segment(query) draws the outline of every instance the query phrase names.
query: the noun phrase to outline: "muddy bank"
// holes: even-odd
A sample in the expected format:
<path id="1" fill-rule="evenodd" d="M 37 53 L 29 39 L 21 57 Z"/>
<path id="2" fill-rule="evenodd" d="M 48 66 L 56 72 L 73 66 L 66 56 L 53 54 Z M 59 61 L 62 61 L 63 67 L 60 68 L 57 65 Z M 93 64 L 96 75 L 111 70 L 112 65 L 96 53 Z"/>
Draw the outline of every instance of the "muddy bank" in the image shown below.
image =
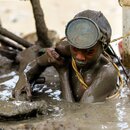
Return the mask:
<path id="1" fill-rule="evenodd" d="M 130 105 L 128 101 L 121 99 L 119 100 L 107 101 L 107 102 L 91 104 L 73 104 L 65 102 L 53 102 L 48 109 L 48 115 L 44 116 L 39 116 L 36 118 L 32 118 L 30 119 L 17 122 L 15 121 L 0 123 L 0 127 L 7 130 L 14 130 L 22 129 L 24 130 L 29 129 L 44 130 L 42 129 L 49 130 L 63 130 L 61 129 L 68 130 L 68 129 L 75 130 L 92 130 L 94 129 L 99 130 L 103 129 L 114 130 L 124 130 L 129 128 L 130 119 L 129 118 L 130 115 L 129 110 Z"/>

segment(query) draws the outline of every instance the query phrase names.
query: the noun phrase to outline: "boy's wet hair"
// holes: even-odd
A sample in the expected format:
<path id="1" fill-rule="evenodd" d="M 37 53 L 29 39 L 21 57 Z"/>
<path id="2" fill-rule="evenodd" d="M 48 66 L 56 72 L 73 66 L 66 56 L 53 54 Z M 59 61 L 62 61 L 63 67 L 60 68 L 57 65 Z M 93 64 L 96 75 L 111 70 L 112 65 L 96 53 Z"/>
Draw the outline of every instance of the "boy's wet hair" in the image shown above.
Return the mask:
<path id="1" fill-rule="evenodd" d="M 103 42 L 104 40 L 105 44 L 108 44 L 110 42 L 111 38 L 111 36 L 112 32 L 111 27 L 108 21 L 104 15 L 99 11 L 90 10 L 86 10 L 81 12 L 80 11 L 77 15 L 76 14 L 74 18 L 78 18 L 85 17 L 90 19 L 94 21 L 98 26 L 103 36 L 102 39 L 104 39 Z M 99 40 L 101 40 L 100 38 Z"/>

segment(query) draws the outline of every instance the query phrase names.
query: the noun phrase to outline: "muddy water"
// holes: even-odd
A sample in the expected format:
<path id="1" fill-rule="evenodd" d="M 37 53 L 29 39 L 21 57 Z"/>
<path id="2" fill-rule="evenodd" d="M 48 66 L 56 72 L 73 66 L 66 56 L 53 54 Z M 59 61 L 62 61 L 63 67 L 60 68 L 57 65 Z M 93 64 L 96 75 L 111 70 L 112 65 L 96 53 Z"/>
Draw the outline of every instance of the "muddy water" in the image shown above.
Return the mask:
<path id="1" fill-rule="evenodd" d="M 61 92 L 59 88 L 58 76 L 55 72 L 53 76 L 52 76 L 50 71 L 48 70 L 46 74 L 47 80 L 47 84 L 38 84 L 32 87 L 33 91 L 33 102 L 17 101 L 13 101 L 11 93 L 15 85 L 19 77 L 17 73 L 13 68 L 10 72 L 8 65 L 6 64 L 11 62 L 9 61 L 4 64 L 5 58 L 1 63 L 4 69 L 0 69 L 0 128 L 8 130 L 14 129 L 19 130 L 27 130 L 31 129 L 42 130 L 79 130 L 102 130 L 106 129 L 111 130 L 130 130 L 130 121 L 129 117 L 130 113 L 130 109 L 129 96 L 127 96 L 130 90 L 125 87 L 121 90 L 121 96 L 116 99 L 108 100 L 105 102 L 92 104 L 88 104 L 68 103 L 62 100 L 60 97 Z M 106 1 L 102 0 L 96 1 L 80 0 L 64 1 L 56 0 L 58 1 L 51 0 L 47 0 L 47 2 L 41 1 L 44 7 L 47 23 L 48 28 L 56 30 L 62 36 L 64 36 L 64 28 L 66 24 L 75 14 L 81 10 L 88 9 L 90 8 L 100 10 L 108 17 L 112 26 L 113 32 L 113 38 L 117 37 L 121 35 L 121 7 L 118 6 L 118 2 L 112 0 Z M 11 1 L 1 1 L 0 7 L 0 13 L 2 24 L 3 26 L 19 35 L 22 34 L 26 34 L 35 31 L 34 25 L 34 21 L 31 10 L 31 7 L 28 1 L 19 1 L 15 0 Z M 55 16 L 55 20 L 51 15 Z M 67 11 L 67 13 L 63 13 Z"/>
<path id="2" fill-rule="evenodd" d="M 1 123 L 0 124 L 0 128 L 9 129 L 36 129 L 40 130 L 44 129 L 49 130 L 61 129 L 69 130 L 67 129 L 78 130 L 94 130 L 92 129 L 101 130 L 107 129 L 110 130 L 130 130 L 130 109 L 129 94 L 129 90 L 126 86 L 121 90 L 120 95 L 118 98 L 105 101 L 105 102 L 89 104 L 70 103 L 63 101 L 60 97 L 61 92 L 59 88 L 59 79 L 58 75 L 54 69 L 55 68 L 49 68 L 41 75 L 46 76 L 46 84 L 37 84 L 32 87 L 33 91 L 33 102 L 19 101 L 15 101 L 12 97 L 11 93 L 19 77 L 16 71 L 12 70 L 13 71 L 8 71 L 4 73 L 0 75 L 0 119 Z"/>
<path id="3" fill-rule="evenodd" d="M 44 129 L 42 128 L 49 130 L 62 129 L 69 130 L 67 129 L 78 130 L 87 130 L 85 129 L 92 130 L 94 129 L 99 130 L 103 129 L 102 130 L 106 129 L 111 130 L 129 130 L 130 119 L 129 118 L 130 114 L 129 109 L 130 105 L 128 101 L 127 102 L 122 99 L 118 100 L 116 100 L 109 102 L 109 101 L 101 103 L 91 104 L 71 104 L 63 102 L 59 102 L 58 104 L 51 103 L 54 105 L 50 105 L 50 108 L 48 108 L 48 114 L 39 117 L 21 121 L 15 121 L 0 123 L 2 127 L 2 128 L 11 129 L 20 129 L 20 128 L 24 129 L 28 128 L 35 129 L 35 128 L 39 130 Z"/>

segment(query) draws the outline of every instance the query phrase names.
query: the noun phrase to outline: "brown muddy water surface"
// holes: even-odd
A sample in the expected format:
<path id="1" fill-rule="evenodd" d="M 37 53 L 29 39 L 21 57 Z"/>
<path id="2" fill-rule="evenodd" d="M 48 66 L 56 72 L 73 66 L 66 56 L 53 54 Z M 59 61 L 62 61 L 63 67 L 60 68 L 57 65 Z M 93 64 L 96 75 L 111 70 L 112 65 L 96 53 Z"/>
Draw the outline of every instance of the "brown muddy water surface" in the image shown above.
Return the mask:
<path id="1" fill-rule="evenodd" d="M 50 67 L 42 74 L 46 76 L 47 83 L 38 85 L 38 84 L 33 87 L 33 102 L 23 101 L 16 101 L 12 99 L 11 93 L 19 77 L 15 70 L 8 71 L 8 64 L 10 67 L 10 62 L 5 58 L 1 57 L 0 59 L 7 62 L 6 66 L 5 66 L 0 70 L 3 70 L 3 75 L 1 71 L 0 80 L 0 128 L 9 130 L 14 129 L 18 130 L 19 129 L 27 130 L 32 129 L 43 130 L 41 129 L 50 130 L 69 130 L 67 129 L 76 130 L 94 130 L 92 129 L 101 130 L 107 129 L 110 130 L 130 130 L 130 107 L 129 96 L 129 90 L 126 86 L 121 90 L 119 98 L 114 99 L 105 101 L 105 102 L 89 104 L 71 103 L 62 100 L 60 97 L 61 92 L 59 88 L 59 80 L 58 75 L 54 69 Z"/>

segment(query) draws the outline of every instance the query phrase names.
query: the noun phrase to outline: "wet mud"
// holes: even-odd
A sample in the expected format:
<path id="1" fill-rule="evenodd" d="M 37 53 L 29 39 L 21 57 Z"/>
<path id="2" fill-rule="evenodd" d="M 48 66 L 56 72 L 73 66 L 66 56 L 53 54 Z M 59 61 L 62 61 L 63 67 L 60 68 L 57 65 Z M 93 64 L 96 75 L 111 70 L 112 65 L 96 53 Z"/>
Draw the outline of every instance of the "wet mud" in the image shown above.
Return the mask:
<path id="1" fill-rule="evenodd" d="M 119 100 L 115 100 L 111 102 L 107 101 L 107 102 L 91 104 L 74 104 L 61 101 L 62 102 L 53 102 L 47 107 L 47 111 L 41 116 L 37 115 L 37 117 L 33 117 L 25 120 L 19 121 L 8 121 L 1 123 L 0 124 L 1 128 L 8 129 L 36 129 L 40 130 L 44 129 L 49 130 L 53 130 L 57 129 L 58 130 L 62 129 L 66 130 L 70 129 L 75 130 L 87 130 L 85 129 L 91 130 L 95 129 L 99 130 L 103 129 L 114 130 L 122 130 L 129 129 L 129 122 L 130 124 L 129 115 L 129 109 L 130 105 L 128 101 L 126 103 L 122 98 L 119 102 Z"/>
<path id="2" fill-rule="evenodd" d="M 32 102 L 25 101 L 23 97 L 23 101 L 15 101 L 12 97 L 12 89 L 14 88 L 17 81 L 19 77 L 16 70 L 12 67 L 12 62 L 8 60 L 4 57 L 1 57 L 0 60 L 6 61 L 6 65 L 1 66 L 0 81 L 0 128 L 8 130 L 16 130 L 20 129 L 25 130 L 29 129 L 44 130 L 42 129 L 49 130 L 56 130 L 54 129 L 60 130 L 64 129 L 65 130 L 71 129 L 72 130 L 92 130 L 94 129 L 99 130 L 103 129 L 114 130 L 124 130 L 129 129 L 130 120 L 129 118 L 130 114 L 129 89 L 125 86 L 121 91 L 119 97 L 115 99 L 107 100 L 105 102 L 89 104 L 71 103 L 64 101 L 61 97 L 59 78 L 58 74 L 54 68 L 52 67 L 47 68 L 44 73 L 40 76 L 46 77 L 46 84 L 38 84 L 32 85 L 33 95 Z"/>

